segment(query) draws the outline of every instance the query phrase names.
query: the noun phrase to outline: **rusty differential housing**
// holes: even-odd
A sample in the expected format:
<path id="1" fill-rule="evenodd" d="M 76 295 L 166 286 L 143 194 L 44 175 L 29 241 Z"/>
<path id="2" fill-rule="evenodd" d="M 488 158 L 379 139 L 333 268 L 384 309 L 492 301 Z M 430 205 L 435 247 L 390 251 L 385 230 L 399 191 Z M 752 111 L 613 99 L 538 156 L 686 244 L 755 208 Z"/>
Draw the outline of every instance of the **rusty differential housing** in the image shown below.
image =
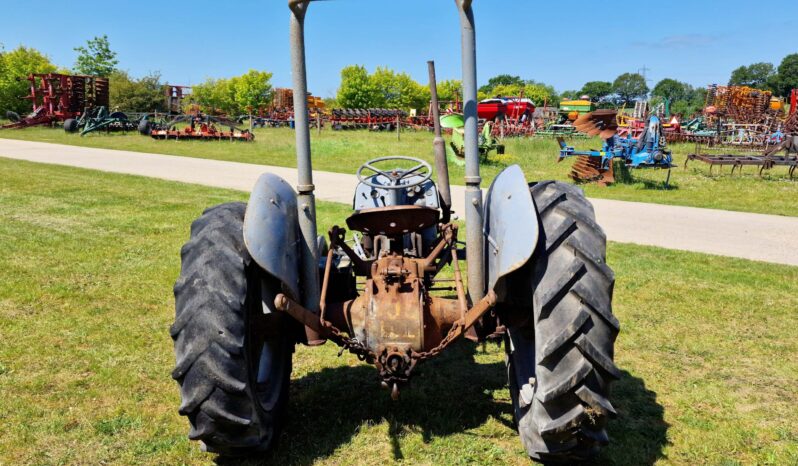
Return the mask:
<path id="1" fill-rule="evenodd" d="M 375 261 L 371 267 L 371 273 L 365 284 L 364 294 L 339 306 L 333 305 L 327 310 L 327 317 L 334 325 L 345 324 L 349 334 L 374 352 L 377 357 L 376 363 L 384 379 L 406 380 L 412 367 L 413 354 L 429 351 L 439 345 L 452 327 L 464 315 L 458 300 L 440 298 L 430 295 L 426 289 L 424 275 L 427 260 L 406 257 L 396 254 L 391 254 Z"/>

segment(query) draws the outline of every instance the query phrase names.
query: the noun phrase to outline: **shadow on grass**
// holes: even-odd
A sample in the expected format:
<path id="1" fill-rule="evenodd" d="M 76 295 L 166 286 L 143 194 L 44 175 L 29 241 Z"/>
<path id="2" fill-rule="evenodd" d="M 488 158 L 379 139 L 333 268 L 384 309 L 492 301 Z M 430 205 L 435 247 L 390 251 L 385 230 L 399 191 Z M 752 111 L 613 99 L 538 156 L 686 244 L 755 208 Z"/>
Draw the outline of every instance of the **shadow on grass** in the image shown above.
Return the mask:
<path id="1" fill-rule="evenodd" d="M 494 399 L 492 392 L 506 386 L 506 371 L 504 363 L 478 364 L 473 360 L 479 346 L 460 341 L 436 359 L 427 362 L 418 368 L 411 386 L 404 389 L 398 402 L 393 402 L 387 391 L 379 388 L 374 367 L 364 365 L 327 368 L 292 382 L 287 424 L 275 450 L 261 460 L 227 462 L 222 458 L 217 459 L 218 464 L 278 464 L 307 465 L 331 455 L 352 441 L 362 428 L 387 423 L 387 433 L 390 439 L 392 460 L 405 459 L 399 438 L 409 432 L 420 434 L 425 445 L 437 437 L 445 437 L 479 427 L 493 417 L 513 431 L 511 403 Z M 609 424 L 609 433 L 612 444 L 597 460 L 602 464 L 620 464 L 641 465 L 655 462 L 666 442 L 667 425 L 663 420 L 663 408 L 658 404 L 654 393 L 645 389 L 643 381 L 624 372 L 622 379 L 614 385 L 613 400 L 620 416 Z"/>
<path id="2" fill-rule="evenodd" d="M 657 402 L 657 394 L 646 388 L 645 383 L 642 379 L 632 376 L 628 371 L 622 371 L 622 378 L 613 384 L 611 400 L 618 413 L 618 417 L 608 423 L 608 434 L 610 438 L 610 445 L 604 449 L 598 459 L 598 464 L 621 465 L 651 465 L 663 456 L 663 449 L 668 444 L 667 435 L 668 425 L 664 420 L 664 407 Z"/>
<path id="3" fill-rule="evenodd" d="M 642 185 L 643 189 L 650 190 L 675 190 L 679 188 L 673 181 L 672 174 L 670 180 L 666 183 L 668 179 L 668 170 L 656 168 L 643 168 L 631 169 L 623 163 L 616 163 L 614 167 L 615 179 L 615 184 L 634 185 Z M 662 175 L 659 181 L 633 176 L 633 170 L 644 170 L 648 172 L 658 173 Z"/>

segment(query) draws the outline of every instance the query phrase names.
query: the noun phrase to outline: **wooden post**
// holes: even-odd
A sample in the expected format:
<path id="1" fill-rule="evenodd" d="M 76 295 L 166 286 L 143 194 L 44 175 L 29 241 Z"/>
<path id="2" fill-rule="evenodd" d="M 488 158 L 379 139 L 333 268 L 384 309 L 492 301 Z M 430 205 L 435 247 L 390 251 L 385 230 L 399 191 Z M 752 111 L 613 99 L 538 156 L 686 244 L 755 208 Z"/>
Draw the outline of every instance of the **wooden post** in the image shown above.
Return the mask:
<path id="1" fill-rule="evenodd" d="M 321 123 L 321 114 L 319 110 L 317 110 L 316 120 L 317 126 L 317 134 L 320 135 L 321 135 L 322 128 Z"/>
<path id="2" fill-rule="evenodd" d="M 400 115 L 401 114 L 397 113 L 396 120 L 396 125 L 397 141 L 400 141 L 401 139 L 401 132 Z"/>

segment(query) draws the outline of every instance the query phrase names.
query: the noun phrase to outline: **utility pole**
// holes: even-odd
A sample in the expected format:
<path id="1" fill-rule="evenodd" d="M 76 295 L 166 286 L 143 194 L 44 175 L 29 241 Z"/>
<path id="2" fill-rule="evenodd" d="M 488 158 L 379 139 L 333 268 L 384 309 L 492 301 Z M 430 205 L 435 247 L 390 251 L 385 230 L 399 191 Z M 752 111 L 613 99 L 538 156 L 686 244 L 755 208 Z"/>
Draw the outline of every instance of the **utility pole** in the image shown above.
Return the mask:
<path id="1" fill-rule="evenodd" d="M 639 69 L 638 70 L 638 74 L 641 74 L 644 79 L 644 81 L 648 82 L 647 76 L 647 72 L 650 71 L 651 71 L 651 69 L 646 67 L 644 64 L 643 67 Z"/>

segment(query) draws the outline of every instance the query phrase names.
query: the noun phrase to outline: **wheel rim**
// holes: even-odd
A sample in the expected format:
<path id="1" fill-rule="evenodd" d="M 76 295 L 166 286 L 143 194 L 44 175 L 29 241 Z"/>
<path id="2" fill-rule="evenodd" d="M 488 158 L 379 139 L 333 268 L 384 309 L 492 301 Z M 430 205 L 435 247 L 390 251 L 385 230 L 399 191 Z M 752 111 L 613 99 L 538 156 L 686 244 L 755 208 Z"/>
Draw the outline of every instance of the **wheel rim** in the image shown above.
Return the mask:
<path id="1" fill-rule="evenodd" d="M 249 376 L 252 386 L 254 398 L 262 411 L 273 412 L 279 403 L 284 387 L 288 366 L 286 354 L 290 354 L 291 350 L 283 316 L 273 312 L 264 315 L 262 299 L 273 301 L 272 291 L 267 289 L 261 298 L 261 286 L 254 286 L 248 309 L 248 316 L 247 331 L 248 341 L 246 347 L 250 358 L 249 371 Z M 261 281 L 256 279 L 249 283 Z"/>
<path id="2" fill-rule="evenodd" d="M 284 337 L 274 341 L 264 341 L 260 353 L 257 369 L 255 384 L 255 393 L 261 408 L 267 411 L 272 411 L 278 402 L 282 390 L 282 386 L 284 379 L 285 361 L 285 357 L 280 357 L 281 352 L 286 351 Z"/>

